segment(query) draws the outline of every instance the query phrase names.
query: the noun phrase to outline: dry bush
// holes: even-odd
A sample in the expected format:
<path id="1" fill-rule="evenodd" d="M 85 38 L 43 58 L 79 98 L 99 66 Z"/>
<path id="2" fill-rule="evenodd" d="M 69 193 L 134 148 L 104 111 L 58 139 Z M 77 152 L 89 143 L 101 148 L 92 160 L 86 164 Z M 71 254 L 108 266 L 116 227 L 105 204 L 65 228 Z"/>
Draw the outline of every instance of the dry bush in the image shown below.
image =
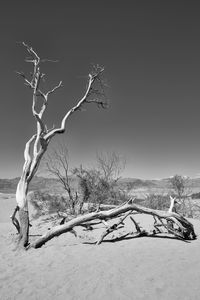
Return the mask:
<path id="1" fill-rule="evenodd" d="M 73 170 L 74 175 L 76 175 L 79 180 L 79 190 L 82 197 L 82 202 L 84 203 L 88 202 L 96 204 L 96 206 L 100 206 L 102 204 L 110 204 L 117 205 L 128 200 L 127 193 L 121 189 L 118 184 L 119 176 L 125 166 L 125 159 L 118 154 L 114 152 L 108 153 L 97 153 L 97 167 L 90 169 L 83 168 L 82 164 L 80 167 Z"/>
<path id="2" fill-rule="evenodd" d="M 172 190 L 173 196 L 174 197 L 179 201 L 179 204 L 177 208 L 178 212 L 182 215 L 186 217 L 190 217 L 192 218 L 194 214 L 194 210 L 193 203 L 192 203 L 190 195 L 191 195 L 191 192 L 189 184 L 189 177 L 186 177 L 181 175 L 175 174 L 170 180 L 170 185 Z"/>
<path id="3" fill-rule="evenodd" d="M 93 169 L 85 169 L 81 166 L 82 167 L 74 169 L 74 173 L 79 179 L 79 188 L 83 203 L 93 203 L 97 207 L 103 204 L 108 204 L 117 205 L 128 200 L 129 197 L 125 191 L 121 190 L 117 184 L 117 181 L 113 179 L 109 179 L 103 175 L 99 170 Z"/>
<path id="4" fill-rule="evenodd" d="M 146 198 L 142 203 L 143 206 L 153 209 L 159 210 L 163 210 L 165 211 L 169 209 L 170 204 L 169 195 L 165 195 L 159 194 L 149 193 Z"/>
<path id="5" fill-rule="evenodd" d="M 178 212 L 182 215 L 189 218 L 196 218 L 197 216 L 199 214 L 198 210 L 199 211 L 198 207 L 191 198 L 192 197 L 186 197 L 181 199 L 182 200 L 178 206 Z M 197 211 L 198 213 L 197 215 Z"/>
<path id="6" fill-rule="evenodd" d="M 68 198 L 58 195 L 49 194 L 48 192 L 35 191 L 29 196 L 30 202 L 33 206 L 36 211 L 36 212 L 34 216 L 36 218 L 42 215 L 48 215 L 57 212 L 66 212 L 70 209 L 69 204 Z"/>
<path id="7" fill-rule="evenodd" d="M 153 209 L 166 211 L 169 209 L 170 205 L 170 194 L 168 195 L 156 194 L 150 193 L 142 203 L 143 206 Z M 189 197 L 185 197 L 184 200 L 176 204 L 176 212 L 185 217 L 192 218 L 200 218 L 200 204 L 199 206 Z M 175 197 L 175 195 L 172 196 Z"/>

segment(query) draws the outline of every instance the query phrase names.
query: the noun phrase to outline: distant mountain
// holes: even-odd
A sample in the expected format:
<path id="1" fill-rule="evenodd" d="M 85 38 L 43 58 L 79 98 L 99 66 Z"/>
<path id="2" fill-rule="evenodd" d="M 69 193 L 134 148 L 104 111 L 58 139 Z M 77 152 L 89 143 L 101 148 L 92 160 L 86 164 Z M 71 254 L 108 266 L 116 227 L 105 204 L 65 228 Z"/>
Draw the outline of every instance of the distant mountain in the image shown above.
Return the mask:
<path id="1" fill-rule="evenodd" d="M 19 178 L 15 178 L 13 179 L 0 179 L 0 192 L 8 193 L 12 193 L 16 188 Z"/>
<path id="2" fill-rule="evenodd" d="M 126 185 L 133 189 L 143 187 L 148 187 L 150 188 L 155 186 L 157 184 L 152 181 L 154 180 L 145 180 L 134 178 L 122 178 L 119 180 L 119 184 L 123 186 L 127 186 Z"/>
<path id="3" fill-rule="evenodd" d="M 59 188 L 60 190 L 60 184 L 57 179 L 51 178 L 37 177 L 36 175 L 31 182 L 30 187 L 30 191 L 41 190 L 49 190 L 51 191 L 55 189 L 57 191 Z M 19 179 L 20 179 L 18 176 L 17 178 L 11 179 L 0 179 L 0 192 L 5 193 L 15 193 Z"/>
<path id="4" fill-rule="evenodd" d="M 142 190 L 145 192 L 159 192 L 166 191 L 170 189 L 170 178 L 166 178 L 158 180 L 155 179 L 151 180 L 146 180 L 135 178 L 121 178 L 118 182 L 119 186 L 122 188 L 133 191 Z M 39 177 L 35 176 L 31 182 L 30 187 L 30 191 L 40 190 L 41 191 L 47 191 L 51 193 L 63 193 L 63 189 L 62 186 L 57 179 L 53 178 L 49 178 Z M 0 179 L 0 193 L 15 193 L 18 181 L 19 181 L 19 177 L 11 179 Z M 188 188 L 194 193 L 200 192 L 200 178 L 188 179 Z M 75 188 L 78 184 L 78 180 L 76 177 L 72 177 L 72 183 Z"/>

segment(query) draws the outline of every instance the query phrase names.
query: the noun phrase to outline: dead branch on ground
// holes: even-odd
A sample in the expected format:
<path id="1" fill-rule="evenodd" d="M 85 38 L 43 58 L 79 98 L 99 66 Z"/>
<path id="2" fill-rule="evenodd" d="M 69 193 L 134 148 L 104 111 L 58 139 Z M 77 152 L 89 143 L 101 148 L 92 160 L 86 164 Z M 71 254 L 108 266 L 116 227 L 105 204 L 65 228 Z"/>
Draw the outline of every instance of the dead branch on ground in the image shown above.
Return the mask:
<path id="1" fill-rule="evenodd" d="M 35 241 L 29 246 L 36 248 L 40 247 L 48 241 L 55 237 L 67 232 L 71 231 L 75 226 L 81 226 L 86 223 L 95 220 L 102 221 L 106 221 L 117 218 L 122 215 L 122 218 L 113 225 L 108 227 L 102 235 L 97 242 L 97 244 L 101 243 L 106 236 L 111 232 L 118 229 L 120 224 L 130 215 L 133 213 L 139 213 L 151 215 L 159 220 L 166 232 L 180 239 L 185 240 L 192 240 L 196 238 L 196 235 L 192 224 L 182 216 L 174 212 L 167 212 L 156 210 L 151 209 L 130 203 L 127 203 L 122 206 L 106 211 L 102 211 L 94 212 L 79 216 L 61 225 L 54 227 L 41 237 Z M 137 229 L 137 235 L 143 235 L 144 231 L 142 231 L 136 221 L 132 219 Z M 172 222 L 174 226 L 172 227 L 168 226 L 168 221 Z"/>

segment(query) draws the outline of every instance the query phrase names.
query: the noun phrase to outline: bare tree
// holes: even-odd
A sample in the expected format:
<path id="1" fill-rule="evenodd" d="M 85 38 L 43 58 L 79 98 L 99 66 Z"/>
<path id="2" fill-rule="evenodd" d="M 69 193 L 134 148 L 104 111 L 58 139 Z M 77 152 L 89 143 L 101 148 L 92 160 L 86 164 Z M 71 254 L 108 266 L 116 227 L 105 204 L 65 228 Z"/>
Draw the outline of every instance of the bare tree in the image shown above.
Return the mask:
<path id="1" fill-rule="evenodd" d="M 17 186 L 16 195 L 17 206 L 11 218 L 19 233 L 19 245 L 25 247 L 29 246 L 36 248 L 40 247 L 49 240 L 65 232 L 75 232 L 73 227 L 87 225 L 92 220 L 98 220 L 106 225 L 106 229 L 97 242 L 97 244 L 101 243 L 104 238 L 111 232 L 118 229 L 122 225 L 124 221 L 129 215 L 137 231 L 136 235 L 143 235 L 144 233 L 134 219 L 130 215 L 136 213 L 143 213 L 152 215 L 156 220 L 156 227 L 160 226 L 169 233 L 180 239 L 195 239 L 196 235 L 192 224 L 182 216 L 174 212 L 164 212 L 151 209 L 136 205 L 131 201 L 107 211 L 98 211 L 80 216 L 68 221 L 64 224 L 56 226 L 49 230 L 30 245 L 29 244 L 29 217 L 27 197 L 30 182 L 38 169 L 41 160 L 52 138 L 57 134 L 61 134 L 65 132 L 66 122 L 71 115 L 82 108 L 83 104 L 88 103 L 95 103 L 101 107 L 105 107 L 103 86 L 101 79 L 101 75 L 105 69 L 98 66 L 89 75 L 86 91 L 81 99 L 66 113 L 61 121 L 60 127 L 56 128 L 48 129 L 43 119 L 43 115 L 47 107 L 49 95 L 53 93 L 62 86 L 62 81 L 57 85 L 46 93 L 41 90 L 40 83 L 44 75 L 40 70 L 40 65 L 43 61 L 32 48 L 23 42 L 22 44 L 28 52 L 30 56 L 26 61 L 33 64 L 33 71 L 30 79 L 27 78 L 24 73 L 19 73 L 22 77 L 26 85 L 31 89 L 33 94 L 32 105 L 32 114 L 36 122 L 36 132 L 28 141 L 25 147 L 24 156 L 25 160 L 21 177 Z M 116 223 L 107 226 L 107 220 L 121 217 Z M 42 101 L 41 107 L 36 109 L 36 104 L 39 97 Z M 172 222 L 175 226 L 168 226 L 168 221 Z M 16 216 L 17 210 L 19 213 L 19 222 Z M 98 84 L 98 88 L 94 85 Z"/>
<path id="2" fill-rule="evenodd" d="M 107 199 L 109 198 L 109 187 L 108 183 L 101 178 L 101 176 L 98 170 L 94 169 L 86 169 L 81 166 L 79 168 L 75 168 L 73 171 L 74 175 L 78 176 L 79 182 L 79 189 L 81 194 L 82 202 L 83 203 L 89 202 L 93 206 L 98 205 L 98 206 Z"/>
<path id="3" fill-rule="evenodd" d="M 171 179 L 170 177 L 170 181 L 172 188 L 174 191 L 179 200 L 181 201 L 182 198 L 185 192 L 188 180 L 189 179 L 183 176 L 179 175 L 176 175 L 178 174 L 174 175 Z"/>
<path id="4" fill-rule="evenodd" d="M 89 202 L 93 204 L 93 205 L 97 204 L 99 208 L 99 206 L 104 203 L 115 204 L 121 200 L 119 196 L 122 196 L 122 192 L 117 185 L 117 181 L 119 180 L 119 176 L 125 165 L 125 160 L 121 156 L 114 152 L 110 153 L 97 153 L 97 166 L 91 169 L 85 169 L 82 165 L 78 168 L 74 168 L 73 172 L 79 179 L 79 184 L 82 196 L 83 202 Z M 123 194 L 123 201 L 124 199 L 124 192 Z"/>
<path id="5" fill-rule="evenodd" d="M 88 76 L 88 80 L 86 90 L 82 98 L 68 111 L 65 114 L 61 121 L 60 127 L 56 128 L 48 129 L 43 119 L 44 111 L 45 113 L 47 107 L 49 96 L 56 92 L 62 85 L 62 81 L 61 81 L 49 91 L 45 92 L 41 89 L 41 81 L 45 75 L 41 71 L 40 67 L 45 60 L 40 58 L 35 50 L 24 42 L 22 44 L 25 48 L 29 56 L 25 61 L 34 65 L 30 79 L 22 71 L 17 73 L 23 78 L 25 85 L 31 89 L 32 93 L 32 114 L 36 122 L 36 131 L 31 138 L 27 141 L 24 152 L 24 158 L 25 160 L 21 177 L 17 186 L 16 195 L 17 206 L 11 218 L 18 231 L 20 232 L 19 241 L 19 245 L 26 247 L 29 242 L 29 215 L 27 197 L 30 182 L 38 169 L 41 160 L 52 138 L 57 134 L 61 134 L 65 132 L 66 124 L 70 116 L 81 109 L 85 103 L 89 104 L 94 103 L 101 107 L 106 107 L 105 99 L 104 88 L 101 78 L 104 69 L 98 65 L 94 67 L 92 71 Z M 15 216 L 17 210 L 19 214 L 19 223 Z M 38 107 L 40 102 L 42 103 L 39 109 Z M 38 101 L 40 98 L 41 102 Z"/>
<path id="6" fill-rule="evenodd" d="M 118 181 L 120 177 L 119 176 L 124 169 L 125 167 L 125 159 L 115 152 L 108 153 L 110 152 L 105 153 L 101 152 L 102 153 L 97 153 L 97 160 L 98 168 L 104 179 L 109 182 L 110 181 Z"/>
<path id="7" fill-rule="evenodd" d="M 66 192 L 68 196 L 70 209 L 72 214 L 76 214 L 76 206 L 78 203 L 78 194 L 76 190 L 75 192 L 72 186 L 72 182 L 73 180 L 72 175 L 69 170 L 68 155 L 68 150 L 66 146 L 67 145 L 61 144 L 59 145 L 58 145 L 57 149 L 53 149 L 53 151 L 45 157 L 44 161 L 46 169 L 48 173 L 56 177 Z"/>

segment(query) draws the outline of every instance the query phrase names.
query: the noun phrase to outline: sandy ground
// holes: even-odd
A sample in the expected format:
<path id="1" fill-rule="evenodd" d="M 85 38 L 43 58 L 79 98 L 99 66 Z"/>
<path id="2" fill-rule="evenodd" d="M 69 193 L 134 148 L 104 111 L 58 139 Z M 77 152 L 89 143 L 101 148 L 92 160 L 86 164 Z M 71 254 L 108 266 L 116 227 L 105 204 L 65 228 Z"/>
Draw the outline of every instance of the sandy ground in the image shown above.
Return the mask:
<path id="1" fill-rule="evenodd" d="M 0 226 L 0 300 L 23 299 L 46 299 L 82 299 L 104 300 L 131 299 L 159 299 L 184 300 L 200 299 L 200 239 L 188 243 L 168 238 L 152 238 L 148 237 L 127 239 L 114 242 L 111 242 L 112 234 L 108 237 L 107 241 L 98 246 L 92 244 L 102 231 L 102 227 L 90 233 L 78 229 L 79 238 L 75 238 L 70 232 L 53 239 L 41 248 L 27 251 L 16 251 L 14 242 L 16 238 L 15 229 L 9 222 L 9 217 L 15 205 L 15 201 L 11 197 L 3 200 L 1 196 Z M 43 233 L 49 225 L 32 221 L 31 239 L 36 238 L 32 235 Z M 137 219 L 144 228 L 151 230 L 152 217 L 140 214 Z M 200 221 L 194 220 L 195 231 L 199 236 L 200 230 Z M 127 222 L 125 231 L 133 230 L 132 224 Z"/>

